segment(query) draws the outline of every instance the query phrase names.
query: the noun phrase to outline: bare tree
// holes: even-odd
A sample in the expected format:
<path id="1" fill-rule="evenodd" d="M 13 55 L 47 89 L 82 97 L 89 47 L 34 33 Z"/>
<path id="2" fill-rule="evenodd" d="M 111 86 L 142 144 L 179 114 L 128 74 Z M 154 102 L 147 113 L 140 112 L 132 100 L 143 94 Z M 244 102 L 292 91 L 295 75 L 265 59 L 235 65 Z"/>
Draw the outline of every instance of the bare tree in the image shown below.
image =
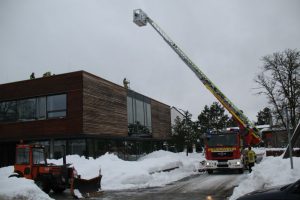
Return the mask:
<path id="1" fill-rule="evenodd" d="M 262 72 L 255 77 L 255 82 L 260 86 L 258 94 L 262 94 L 266 96 L 269 102 L 272 107 L 272 112 L 274 117 L 277 123 L 286 127 L 285 116 L 283 111 L 284 107 L 288 106 L 290 118 L 291 118 L 291 125 L 295 128 L 300 116 L 300 103 L 299 105 L 300 91 L 299 73 L 300 65 L 300 51 L 288 49 L 282 52 L 278 52 L 263 57 L 262 60 L 263 61 Z"/>

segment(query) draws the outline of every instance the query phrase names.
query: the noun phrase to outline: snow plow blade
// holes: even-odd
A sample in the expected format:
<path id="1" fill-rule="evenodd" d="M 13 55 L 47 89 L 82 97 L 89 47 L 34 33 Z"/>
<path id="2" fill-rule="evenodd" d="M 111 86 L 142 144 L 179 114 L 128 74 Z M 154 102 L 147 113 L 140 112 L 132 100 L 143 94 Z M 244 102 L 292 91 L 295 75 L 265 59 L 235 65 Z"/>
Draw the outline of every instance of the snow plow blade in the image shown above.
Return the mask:
<path id="1" fill-rule="evenodd" d="M 91 179 L 87 179 L 75 178 L 72 180 L 71 187 L 71 194 L 76 198 L 82 198 L 98 196 L 101 192 L 101 181 L 102 175 L 98 175 L 100 176 Z"/>

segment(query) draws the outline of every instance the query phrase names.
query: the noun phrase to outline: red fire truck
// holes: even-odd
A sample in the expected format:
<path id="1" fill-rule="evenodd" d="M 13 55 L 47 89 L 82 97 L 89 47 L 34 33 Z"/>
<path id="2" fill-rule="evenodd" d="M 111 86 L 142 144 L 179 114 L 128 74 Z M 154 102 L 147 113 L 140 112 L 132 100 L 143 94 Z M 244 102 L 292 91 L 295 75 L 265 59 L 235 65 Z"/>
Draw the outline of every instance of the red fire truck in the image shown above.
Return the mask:
<path id="1" fill-rule="evenodd" d="M 207 139 L 206 152 L 206 158 L 205 167 L 210 174 L 214 168 L 219 166 L 223 168 L 228 167 L 234 168 L 233 166 L 241 171 L 243 170 L 242 161 L 241 150 L 241 146 L 255 145 L 261 142 L 258 130 L 250 120 L 245 116 L 243 112 L 234 105 L 218 88 L 198 67 L 179 47 L 145 12 L 140 9 L 136 9 L 133 13 L 133 22 L 140 26 L 145 26 L 148 22 L 164 40 L 175 52 L 181 59 L 194 73 L 197 77 L 204 85 L 228 111 L 239 125 L 239 132 L 231 133 L 221 133 L 213 135 L 213 134 Z M 233 143 L 227 143 L 227 139 L 231 141 Z M 240 142 L 242 138 L 243 142 Z"/>
<path id="2" fill-rule="evenodd" d="M 201 163 L 200 169 L 205 170 L 210 174 L 213 173 L 213 170 L 228 169 L 237 170 L 241 173 L 243 173 L 244 165 L 243 157 L 242 152 L 242 140 L 239 131 L 218 131 L 212 132 L 206 135 L 205 144 L 205 156 L 206 160 Z"/>

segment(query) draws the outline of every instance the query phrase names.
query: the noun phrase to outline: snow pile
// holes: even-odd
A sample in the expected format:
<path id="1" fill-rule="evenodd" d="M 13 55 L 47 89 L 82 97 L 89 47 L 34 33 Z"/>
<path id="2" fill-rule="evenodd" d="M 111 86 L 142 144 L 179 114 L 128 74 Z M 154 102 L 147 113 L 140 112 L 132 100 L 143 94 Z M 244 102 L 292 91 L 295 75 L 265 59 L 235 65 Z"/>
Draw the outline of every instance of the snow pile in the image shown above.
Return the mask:
<path id="1" fill-rule="evenodd" d="M 87 159 L 76 155 L 67 156 L 67 163 L 71 163 L 81 177 L 87 179 L 93 178 L 99 174 L 100 167 L 103 176 L 101 185 L 103 190 L 109 190 L 132 189 L 159 186 L 163 186 L 174 181 L 178 180 L 196 173 L 196 170 L 199 163 L 203 158 L 202 154 L 192 153 L 188 157 L 183 153 L 173 153 L 165 151 L 157 151 L 143 157 L 137 161 L 126 161 L 119 159 L 116 155 L 108 153 L 96 159 L 91 158 Z M 13 171 L 13 166 L 0 168 L 0 199 L 38 199 L 47 200 L 51 198 L 37 187 L 34 183 L 34 181 L 23 178 L 7 178 Z M 62 159 L 57 160 L 48 160 L 49 163 L 53 163 L 59 165 L 63 163 Z M 171 171 L 164 171 L 169 169 L 175 169 Z"/>
<path id="2" fill-rule="evenodd" d="M 44 200 L 48 200 L 52 199 L 35 185 L 34 181 L 29 179 L 12 177 L 13 178 L 8 178 L 8 176 L 12 174 L 13 170 L 13 166 L 8 166 L 10 167 L 6 167 L 0 168 L 0 199 L 16 199 L 37 200 L 35 199 Z"/>
<path id="3" fill-rule="evenodd" d="M 263 147 L 260 147 L 256 148 L 252 148 L 252 149 L 256 154 L 257 155 L 265 155 L 267 149 Z"/>
<path id="4" fill-rule="evenodd" d="M 199 163 L 203 158 L 202 154 L 192 153 L 188 157 L 183 153 L 174 153 L 160 150 L 147 155 L 136 161 L 126 161 L 119 159 L 116 155 L 107 153 L 104 155 L 96 159 L 91 158 L 87 159 L 76 155 L 67 156 L 67 163 L 71 163 L 81 177 L 87 179 L 93 178 L 99 174 L 99 170 L 101 167 L 101 174 L 103 175 L 101 183 L 103 190 L 110 190 L 131 189 L 161 186 L 165 185 L 196 173 L 196 170 Z M 58 160 L 49 160 L 49 162 L 56 164 L 62 164 L 62 159 Z M 168 172 L 167 169 L 175 169 Z"/>
<path id="5" fill-rule="evenodd" d="M 261 163 L 254 166 L 252 173 L 248 174 L 246 179 L 239 184 L 234 190 L 230 200 L 234 200 L 243 195 L 252 191 L 266 188 L 281 185 L 288 184 L 294 182 L 300 178 L 300 171 L 298 167 L 300 164 L 300 158 L 296 157 L 293 157 L 294 164 L 294 168 L 295 169 L 291 170 L 290 165 L 290 159 L 282 159 L 282 157 L 265 157 Z"/>

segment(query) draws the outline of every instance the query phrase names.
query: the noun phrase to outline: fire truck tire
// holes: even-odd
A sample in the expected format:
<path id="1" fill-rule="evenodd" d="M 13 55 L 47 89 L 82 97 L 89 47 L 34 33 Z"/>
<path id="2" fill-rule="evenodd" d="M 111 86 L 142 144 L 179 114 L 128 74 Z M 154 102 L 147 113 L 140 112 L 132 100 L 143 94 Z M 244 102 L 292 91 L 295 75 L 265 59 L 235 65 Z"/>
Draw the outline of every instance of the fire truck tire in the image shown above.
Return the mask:
<path id="1" fill-rule="evenodd" d="M 213 170 L 209 169 L 211 170 L 207 170 L 208 174 L 213 174 Z"/>
<path id="2" fill-rule="evenodd" d="M 245 173 L 244 172 L 244 169 L 242 169 L 244 168 L 240 169 L 237 171 L 241 174 Z"/>
<path id="3" fill-rule="evenodd" d="M 50 189 L 50 184 L 48 180 L 46 179 L 40 178 L 42 177 L 37 177 L 35 180 L 35 184 L 43 191 L 48 194 L 49 193 L 51 188 Z"/>
<path id="4" fill-rule="evenodd" d="M 61 193 L 67 188 L 61 187 L 59 187 L 55 186 L 51 189 L 56 193 Z"/>

